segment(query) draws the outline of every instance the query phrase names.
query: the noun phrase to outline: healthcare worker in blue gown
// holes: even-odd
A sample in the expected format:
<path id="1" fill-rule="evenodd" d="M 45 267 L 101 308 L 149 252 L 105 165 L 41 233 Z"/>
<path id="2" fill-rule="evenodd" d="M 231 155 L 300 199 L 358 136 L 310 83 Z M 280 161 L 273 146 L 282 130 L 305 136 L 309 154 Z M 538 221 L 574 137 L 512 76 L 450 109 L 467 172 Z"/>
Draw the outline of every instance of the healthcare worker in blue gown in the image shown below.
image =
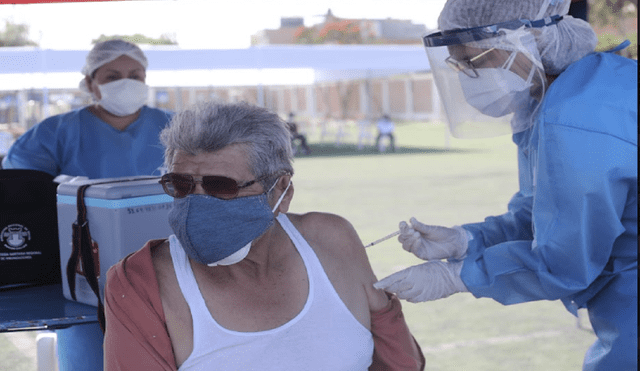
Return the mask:
<path id="1" fill-rule="evenodd" d="M 31 169 L 43 171 L 53 175 L 85 176 L 91 179 L 144 175 L 161 175 L 164 154 L 159 139 L 159 133 L 170 120 L 170 113 L 146 106 L 148 90 L 145 80 L 148 62 L 143 52 L 137 45 L 121 40 L 110 40 L 96 44 L 88 54 L 82 72 L 85 76 L 80 83 L 80 89 L 93 97 L 95 103 L 80 109 L 48 118 L 23 134 L 11 147 L 2 164 L 3 168 Z M 79 325 L 56 331 L 60 371 L 102 371 L 103 357 L 103 335 L 100 326 L 96 323 Z"/>
<path id="2" fill-rule="evenodd" d="M 440 32 L 425 36 L 424 43 L 437 86 L 445 107 L 452 134 L 458 137 L 481 137 L 510 132 L 518 148 L 519 190 L 511 199 L 506 214 L 486 218 L 483 222 L 452 227 L 425 225 L 414 218 L 400 223 L 402 247 L 428 262 L 399 271 L 376 283 L 376 287 L 396 293 L 400 298 L 413 302 L 434 300 L 467 290 L 477 297 L 488 297 L 506 305 L 536 300 L 561 300 L 574 315 L 578 308 L 587 308 L 597 340 L 586 352 L 582 369 L 608 371 L 637 370 L 638 335 L 637 330 L 638 219 L 637 156 L 637 62 L 609 52 L 594 53 L 597 37 L 587 22 L 566 15 L 571 0 L 448 0 L 438 18 Z"/>
<path id="3" fill-rule="evenodd" d="M 11 147 L 2 164 L 4 169 L 31 169 L 43 171 L 55 176 L 62 174 L 74 176 L 85 176 L 91 179 L 143 175 L 159 175 L 163 160 L 163 151 L 159 141 L 159 133 L 171 118 L 166 111 L 146 106 L 149 87 L 145 84 L 147 63 L 145 55 L 137 45 L 121 40 L 110 40 L 96 44 L 87 56 L 82 72 L 85 76 L 80 83 L 80 89 L 91 95 L 95 103 L 80 109 L 47 118 L 23 134 Z"/>

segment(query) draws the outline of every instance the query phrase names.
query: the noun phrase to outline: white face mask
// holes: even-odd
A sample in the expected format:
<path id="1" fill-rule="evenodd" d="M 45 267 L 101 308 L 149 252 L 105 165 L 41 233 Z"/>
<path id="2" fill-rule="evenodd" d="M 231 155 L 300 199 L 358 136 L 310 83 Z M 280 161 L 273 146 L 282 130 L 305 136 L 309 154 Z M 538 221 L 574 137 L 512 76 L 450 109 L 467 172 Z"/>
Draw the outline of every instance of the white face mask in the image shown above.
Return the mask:
<path id="1" fill-rule="evenodd" d="M 148 86 L 140 81 L 129 79 L 121 79 L 116 81 L 107 83 L 102 85 L 98 85 L 101 97 L 98 104 L 106 110 L 116 116 L 125 116 L 130 115 L 136 112 L 146 103 L 148 95 Z"/>
<path id="2" fill-rule="evenodd" d="M 535 70 L 533 65 L 526 81 L 517 74 L 509 70 L 518 53 L 513 53 L 501 68 L 483 68 L 477 69 L 478 74 L 478 78 L 472 78 L 461 72 L 459 74 L 460 81 L 465 98 L 468 103 L 484 114 L 493 117 L 501 117 L 511 113 L 523 107 L 529 107 L 528 101 L 532 98 L 530 94 L 530 89 L 533 85 L 532 80 Z"/>
<path id="3" fill-rule="evenodd" d="M 250 250 L 253 240 L 239 250 L 227 257 L 221 260 L 207 265 L 212 267 L 217 265 L 221 265 L 226 266 L 235 264 L 243 260 L 248 254 Z M 285 190 L 280 197 L 272 210 L 273 213 L 277 209 L 287 192 L 292 182 L 290 181 Z"/>

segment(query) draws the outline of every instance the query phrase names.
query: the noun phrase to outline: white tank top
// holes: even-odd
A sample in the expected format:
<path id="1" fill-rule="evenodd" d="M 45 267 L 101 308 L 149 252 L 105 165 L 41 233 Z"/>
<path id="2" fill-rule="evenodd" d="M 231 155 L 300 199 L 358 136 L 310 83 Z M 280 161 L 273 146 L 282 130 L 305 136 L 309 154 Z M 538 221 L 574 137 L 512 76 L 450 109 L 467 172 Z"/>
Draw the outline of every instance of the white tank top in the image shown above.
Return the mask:
<path id="1" fill-rule="evenodd" d="M 193 351 L 179 369 L 180 371 L 211 370 L 323 370 L 367 370 L 371 364 L 374 346 L 372 335 L 353 315 L 340 298 L 323 269 L 321 264 L 311 247 L 284 214 L 280 214 L 277 219 L 292 241 L 302 258 L 308 275 L 309 293 L 306 303 L 300 313 L 288 322 L 274 329 L 256 332 L 240 332 L 227 329 L 218 324 L 211 315 L 200 292 L 186 254 L 174 234 L 170 238 L 170 250 L 179 286 L 190 308 L 193 322 Z"/>

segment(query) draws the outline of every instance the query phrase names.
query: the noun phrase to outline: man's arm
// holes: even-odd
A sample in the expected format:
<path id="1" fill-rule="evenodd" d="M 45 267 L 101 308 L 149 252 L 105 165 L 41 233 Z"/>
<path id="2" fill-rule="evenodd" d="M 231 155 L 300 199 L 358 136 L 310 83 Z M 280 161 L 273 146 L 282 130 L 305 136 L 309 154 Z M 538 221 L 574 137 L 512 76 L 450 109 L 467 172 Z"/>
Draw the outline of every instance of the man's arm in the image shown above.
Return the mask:
<path id="1" fill-rule="evenodd" d="M 149 242 L 139 251 L 127 257 L 112 267 L 107 274 L 107 282 L 105 292 L 105 305 L 106 327 L 104 346 L 104 369 L 108 371 L 151 370 L 173 371 L 177 370 L 170 339 L 165 326 L 162 306 L 150 252 L 150 248 L 162 242 L 162 240 L 155 240 Z"/>
<path id="2" fill-rule="evenodd" d="M 371 330 L 373 337 L 375 346 L 372 365 L 369 367 L 369 371 L 386 370 L 424 370 L 426 361 L 419 345 L 409 330 L 402 312 L 401 303 L 395 295 L 387 293 L 389 300 L 388 305 L 384 308 L 378 311 L 371 313 Z"/>

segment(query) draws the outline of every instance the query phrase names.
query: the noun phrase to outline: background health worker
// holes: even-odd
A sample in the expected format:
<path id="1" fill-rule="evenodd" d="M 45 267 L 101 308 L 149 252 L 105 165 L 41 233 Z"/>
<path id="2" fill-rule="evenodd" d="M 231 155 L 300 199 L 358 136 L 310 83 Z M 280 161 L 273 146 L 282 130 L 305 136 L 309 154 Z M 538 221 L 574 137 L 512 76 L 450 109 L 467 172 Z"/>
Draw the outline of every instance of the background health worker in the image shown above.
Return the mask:
<path id="1" fill-rule="evenodd" d="M 91 179 L 140 175 L 161 175 L 159 169 L 163 163 L 163 151 L 159 141 L 159 134 L 171 118 L 168 112 L 147 106 L 148 87 L 145 83 L 148 61 L 142 50 L 135 44 L 117 39 L 97 43 L 88 54 L 82 72 L 85 76 L 79 83 L 80 90 L 91 95 L 95 102 L 83 108 L 50 117 L 33 127 L 17 139 L 2 162 L 2 169 L 30 169 L 43 171 L 55 176 L 62 174 L 74 176 L 85 176 Z"/>
<path id="2" fill-rule="evenodd" d="M 117 39 L 97 43 L 88 54 L 82 72 L 85 76 L 78 85 L 82 91 L 91 95 L 96 103 L 77 110 L 47 118 L 23 134 L 12 146 L 1 164 L 4 169 L 13 168 L 39 170 L 55 176 L 62 174 L 73 176 L 85 176 L 91 179 L 144 175 L 161 175 L 164 158 L 164 152 L 158 136 L 171 119 L 171 113 L 146 106 L 148 87 L 145 83 L 148 61 L 142 50 L 135 44 Z M 56 330 L 60 371 L 73 370 L 97 371 L 102 370 L 103 358 L 103 333 L 96 323 L 72 326 L 66 329 Z"/>
<path id="3" fill-rule="evenodd" d="M 486 218 L 484 222 L 449 228 L 422 224 L 412 217 L 409 225 L 401 221 L 399 239 L 404 249 L 429 262 L 407 268 L 375 284 L 411 302 L 434 300 L 469 290 L 474 296 L 492 298 L 506 305 L 535 300 L 561 300 L 574 315 L 578 308 L 587 308 L 592 326 L 598 338 L 586 353 L 583 370 L 637 370 L 638 187 L 637 182 L 637 62 L 609 52 L 594 53 L 597 37 L 587 22 L 566 15 L 571 0 L 448 0 L 439 17 L 439 32 L 426 36 L 424 41 L 437 86 L 445 106 L 452 135 L 459 137 L 479 137 L 511 132 L 518 148 L 519 190 L 511 199 L 506 214 Z"/>

